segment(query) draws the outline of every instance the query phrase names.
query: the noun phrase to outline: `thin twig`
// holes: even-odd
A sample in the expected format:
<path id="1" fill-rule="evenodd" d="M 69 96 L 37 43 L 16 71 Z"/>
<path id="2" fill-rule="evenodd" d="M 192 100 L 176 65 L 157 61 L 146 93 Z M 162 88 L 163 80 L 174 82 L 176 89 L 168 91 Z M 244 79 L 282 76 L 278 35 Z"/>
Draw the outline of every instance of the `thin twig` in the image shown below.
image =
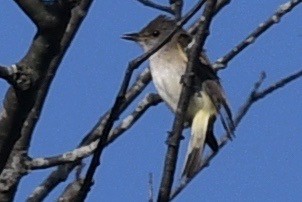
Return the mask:
<path id="1" fill-rule="evenodd" d="M 170 14 L 174 15 L 174 11 L 168 6 L 164 6 L 159 4 L 157 4 L 149 0 L 136 0 L 146 6 L 162 11 L 166 12 Z"/>
<path id="2" fill-rule="evenodd" d="M 257 38 L 270 28 L 273 25 L 278 23 L 284 15 L 291 11 L 292 9 L 302 2 L 302 0 L 291 0 L 286 3 L 281 5 L 277 11 L 267 20 L 259 25 L 253 32 L 246 37 L 246 39 L 241 42 L 224 56 L 218 59 L 213 66 L 217 71 L 226 68 L 229 61 L 232 59 L 247 47 L 255 42 Z"/>
<path id="3" fill-rule="evenodd" d="M 269 87 L 261 91 L 256 93 L 255 96 L 254 96 L 256 100 L 264 98 L 267 94 L 269 94 L 278 89 L 284 86 L 290 82 L 297 79 L 302 76 L 302 70 L 299 71 L 287 77 L 282 79 Z"/>
<path id="4" fill-rule="evenodd" d="M 153 180 L 153 173 L 149 173 L 149 183 L 148 181 L 149 189 L 149 200 L 147 201 L 152 202 L 154 201 L 154 195 Z"/>
<path id="5" fill-rule="evenodd" d="M 231 2 L 231 0 L 221 0 L 217 1 L 213 15 L 214 16 L 218 14 L 223 8 Z M 188 33 L 192 34 L 190 35 L 195 35 L 201 20 L 204 20 L 200 18 L 198 19 L 190 26 L 189 25 Z"/>
<path id="6" fill-rule="evenodd" d="M 177 21 L 181 19 L 182 15 L 183 1 L 184 0 L 169 0 L 171 9 L 173 11 L 175 18 Z"/>
<path id="7" fill-rule="evenodd" d="M 119 115 L 119 109 L 123 102 L 123 99 L 124 95 L 120 96 L 120 92 L 118 97 L 111 110 L 107 123 L 104 128 L 102 136 L 100 138 L 93 156 L 89 167 L 85 177 L 83 185 L 80 190 L 79 192 L 78 199 L 79 201 L 83 201 L 86 197 L 92 185 L 92 182 L 94 174 L 97 168 L 100 163 L 100 157 L 104 148 L 105 148 L 107 140 L 110 134 L 110 131 L 113 126 L 114 123 L 117 119 Z M 121 92 L 123 87 L 125 87 L 124 84 L 121 88 Z"/>

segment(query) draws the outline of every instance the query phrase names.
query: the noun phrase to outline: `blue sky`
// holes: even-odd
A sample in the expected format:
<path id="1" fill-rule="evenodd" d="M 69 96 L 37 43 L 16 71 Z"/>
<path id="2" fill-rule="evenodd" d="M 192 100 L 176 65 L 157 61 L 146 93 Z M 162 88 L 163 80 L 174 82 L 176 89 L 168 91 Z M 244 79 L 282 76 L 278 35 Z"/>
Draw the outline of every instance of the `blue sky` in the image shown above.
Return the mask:
<path id="1" fill-rule="evenodd" d="M 68 51 L 53 83 L 33 139 L 30 155 L 34 157 L 55 155 L 73 149 L 87 132 L 92 128 L 99 118 L 112 104 L 121 82 L 128 61 L 139 55 L 142 51 L 137 45 L 121 40 L 120 36 L 126 32 L 137 31 L 161 12 L 142 6 L 134 0 L 114 1 L 107 0 L 94 2 L 87 17 Z M 302 78 L 270 95 L 254 105 L 236 131 L 237 138 L 225 147 L 212 162 L 174 201 L 300 201 L 302 197 L 302 164 L 301 160 L 302 150 L 302 126 L 301 122 Z M 166 148 L 165 141 L 172 124 L 173 116 L 163 103 L 146 113 L 134 126 L 108 148 L 104 152 L 102 163 L 95 177 L 95 183 L 87 201 L 146 201 L 148 196 L 148 172 L 154 172 L 154 185 L 157 192 L 160 181 Z M 262 70 L 268 74 L 263 86 L 267 86 L 283 77 L 301 69 L 302 57 L 302 6 L 300 5 L 241 54 L 232 60 L 227 69 L 219 73 L 226 91 L 234 113 L 245 100 Z M 221 57 L 275 11 L 285 0 L 234 1 L 215 18 L 211 28 L 211 34 L 206 44 L 207 53 L 213 61 Z M 35 32 L 35 27 L 16 5 L 13 1 L 3 1 L 0 10 L 0 42 L 1 46 L 0 61 L 1 65 L 10 65 L 20 60 L 27 51 Z M 23 201 L 52 169 L 33 172 L 22 180 L 15 201 Z M 189 137 L 189 131 L 185 130 L 186 139 L 182 143 L 176 179 L 178 181 Z M 67 183 L 63 183 L 46 201 L 54 201 Z M 0 99 L 2 101 L 8 86 L 4 81 L 0 81 Z M 154 88 L 151 84 L 133 104 L 131 110 L 147 92 L 155 92 Z M 196 1 L 187 0 L 185 7 L 187 11 Z M 223 132 L 217 123 L 216 136 L 220 136 Z M 146 65 L 145 63 L 134 75 L 138 75 Z M 68 180 L 74 179 L 73 173 Z M 168 3 L 162 0 L 157 2 Z"/>

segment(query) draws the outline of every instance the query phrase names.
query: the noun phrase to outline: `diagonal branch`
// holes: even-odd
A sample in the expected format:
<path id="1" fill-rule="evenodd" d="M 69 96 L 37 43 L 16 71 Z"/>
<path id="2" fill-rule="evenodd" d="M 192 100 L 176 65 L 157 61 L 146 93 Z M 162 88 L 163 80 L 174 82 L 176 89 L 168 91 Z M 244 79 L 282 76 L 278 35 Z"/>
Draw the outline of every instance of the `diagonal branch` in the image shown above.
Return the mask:
<path id="1" fill-rule="evenodd" d="M 232 0 L 218 0 L 215 8 L 215 13 L 214 11 L 215 15 L 220 12 L 222 8 L 229 4 L 231 1 Z"/>
<path id="2" fill-rule="evenodd" d="M 0 78 L 1 78 L 9 82 L 8 80 L 10 79 L 10 75 L 9 70 L 7 67 L 1 66 L 0 67 Z"/>
<path id="3" fill-rule="evenodd" d="M 254 97 L 255 101 L 256 101 L 263 98 L 267 95 L 278 89 L 283 87 L 289 83 L 299 78 L 300 77 L 302 77 L 302 70 L 299 71 L 289 76 L 282 79 L 274 84 L 273 84 L 265 89 L 261 91 L 255 93 Z"/>
<path id="4" fill-rule="evenodd" d="M 146 6 L 159 10 L 165 12 L 169 13 L 173 15 L 174 13 L 174 12 L 169 6 L 165 6 L 158 4 L 157 4 L 150 0 L 136 0 Z"/>
<path id="5" fill-rule="evenodd" d="M 182 15 L 183 3 L 184 5 L 183 0 L 169 0 L 171 9 L 173 11 L 175 18 L 177 21 L 181 19 Z"/>
<path id="6" fill-rule="evenodd" d="M 65 1 L 64 3 L 60 3 L 57 1 L 52 1 L 54 2 L 48 4 L 40 0 L 14 0 L 23 11 L 32 21 L 37 27 L 38 29 L 43 30 L 48 29 L 48 32 L 50 27 L 53 28 L 60 26 L 62 18 L 66 15 L 66 11 L 70 10 L 70 9 L 76 5 L 73 2 L 69 1 Z"/>
<path id="7" fill-rule="evenodd" d="M 288 13 L 299 4 L 302 2 L 302 0 L 292 0 L 280 6 L 278 10 L 267 20 L 259 25 L 251 34 L 246 37 L 246 39 L 241 42 L 224 56 L 218 59 L 213 66 L 217 71 L 226 68 L 229 61 L 230 61 L 237 55 L 247 47 L 255 42 L 257 38 L 270 28 L 272 26 L 275 24 L 279 23 L 281 19 L 284 15 Z"/>
<path id="8" fill-rule="evenodd" d="M 223 8 L 231 2 L 231 0 L 218 0 L 213 13 L 213 16 L 217 15 Z M 191 35 L 195 35 L 199 25 L 200 25 L 200 21 L 202 21 L 202 19 L 200 18 L 195 21 L 197 22 L 195 22 L 189 27 L 188 31 Z"/>
<path id="9" fill-rule="evenodd" d="M 49 20 L 52 18 L 48 18 L 49 12 L 47 11 L 45 6 L 43 5 L 42 1 L 36 0 L 14 0 L 23 11 L 33 22 L 38 28 L 39 26 L 39 24 L 43 23 L 43 21 Z M 38 11 L 40 12 L 37 12 Z"/>
<path id="10" fill-rule="evenodd" d="M 99 141 L 97 139 L 91 143 L 87 145 L 78 148 L 74 150 L 57 156 L 41 158 L 36 158 L 28 162 L 28 166 L 30 170 L 39 169 L 43 169 L 55 166 L 62 164 L 76 162 L 91 155 L 95 150 Z M 152 106 L 156 106 L 157 104 L 161 102 L 161 98 L 156 94 L 148 94 L 138 105 L 132 113 L 122 120 L 120 124 L 114 129 L 110 132 L 106 146 L 110 144 L 119 137 L 127 130 L 132 127 L 135 122 Z"/>

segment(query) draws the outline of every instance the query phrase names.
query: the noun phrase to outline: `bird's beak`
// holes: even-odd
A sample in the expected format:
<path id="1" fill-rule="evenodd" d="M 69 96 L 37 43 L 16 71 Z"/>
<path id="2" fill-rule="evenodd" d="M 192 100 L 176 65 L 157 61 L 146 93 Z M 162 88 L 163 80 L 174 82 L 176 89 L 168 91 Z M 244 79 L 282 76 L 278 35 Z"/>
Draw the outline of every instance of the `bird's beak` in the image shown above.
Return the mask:
<path id="1" fill-rule="evenodd" d="M 127 33 L 129 34 L 125 34 L 121 36 L 122 39 L 134 41 L 136 42 L 139 41 L 139 37 L 140 38 L 138 33 Z"/>

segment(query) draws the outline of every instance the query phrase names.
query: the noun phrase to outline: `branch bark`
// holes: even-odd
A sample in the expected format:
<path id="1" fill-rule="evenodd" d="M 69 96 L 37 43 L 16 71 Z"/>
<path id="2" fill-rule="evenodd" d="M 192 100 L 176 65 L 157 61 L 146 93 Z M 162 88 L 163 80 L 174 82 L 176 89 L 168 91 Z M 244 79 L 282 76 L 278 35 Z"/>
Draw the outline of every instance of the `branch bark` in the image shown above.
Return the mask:
<path id="1" fill-rule="evenodd" d="M 165 12 L 172 14 L 174 14 L 173 10 L 168 6 L 166 6 L 160 5 L 155 3 L 150 0 L 136 0 L 146 6 L 159 10 Z"/>
<path id="2" fill-rule="evenodd" d="M 29 161 L 27 166 L 30 170 L 39 169 L 43 169 L 51 167 L 68 163 L 77 162 L 90 155 L 94 152 L 96 148 L 99 141 L 97 139 L 89 144 L 78 148 L 74 150 L 57 156 L 41 158 L 36 158 Z M 122 120 L 120 124 L 111 131 L 105 146 L 107 146 L 119 137 L 127 130 L 136 123 L 136 122 L 151 106 L 155 106 L 162 101 L 158 94 L 148 94 L 138 105 L 135 110 Z"/>
<path id="3" fill-rule="evenodd" d="M 294 8 L 302 2 L 302 0 L 292 0 L 282 5 L 280 5 L 279 9 L 268 19 L 264 22 L 259 25 L 253 32 L 246 37 L 246 39 L 241 42 L 237 45 L 230 51 L 224 56 L 220 58 L 215 62 L 213 66 L 217 71 L 226 68 L 229 61 L 230 61 L 247 47 L 255 42 L 259 36 L 260 36 L 264 33 L 272 26 L 280 22 L 281 18 L 286 14 L 288 13 Z"/>
<path id="4" fill-rule="evenodd" d="M 1 173 L 5 165 L 14 145 L 21 135 L 21 131 L 24 124 L 27 125 L 26 120 L 35 103 L 38 93 L 39 88 L 42 84 L 47 71 L 52 60 L 60 50 L 60 40 L 63 35 L 69 19 L 70 17 L 70 10 L 58 10 L 56 18 L 60 18 L 60 23 L 55 27 L 46 27 L 40 28 L 33 40 L 33 42 L 29 50 L 22 60 L 16 64 L 17 67 L 24 70 L 23 72 L 27 72 L 27 75 L 23 75 L 29 78 L 29 88 L 25 90 L 17 89 L 12 87 L 8 90 L 4 100 L 2 115 L 6 114 L 0 118 L 0 171 Z M 41 10 L 35 10 L 35 13 L 28 4 L 29 1 L 16 1 L 28 15 L 32 15 L 31 19 L 36 20 L 36 15 L 41 12 L 45 11 L 45 8 Z M 40 6 L 40 1 L 30 1 L 35 5 Z"/>
<path id="5" fill-rule="evenodd" d="M 83 0 L 80 15 L 75 14 L 71 15 L 71 8 L 68 3 L 58 5 L 57 2 L 50 6 L 46 6 L 40 1 L 29 0 L 31 1 L 20 0 L 16 2 L 20 7 L 29 17 L 36 24 L 38 31 L 29 50 L 22 60 L 15 65 L 21 69 L 20 73 L 27 72 L 22 75 L 30 81 L 28 89 L 21 89 L 10 87 L 5 97 L 4 106 L 0 120 L 0 134 L 1 138 L 0 145 L 0 171 L 6 166 L 1 176 L 0 195 L 0 199 L 11 201 L 15 194 L 16 188 L 21 178 L 27 172 L 14 172 L 13 168 L 16 161 L 22 161 L 23 155 L 27 156 L 27 152 L 34 128 L 37 122 L 52 80 L 59 65 L 84 16 L 83 15 L 85 9 L 87 10 L 91 2 L 87 0 Z M 23 171 L 27 165 L 22 165 Z M 44 18 L 45 22 L 42 22 Z"/>

